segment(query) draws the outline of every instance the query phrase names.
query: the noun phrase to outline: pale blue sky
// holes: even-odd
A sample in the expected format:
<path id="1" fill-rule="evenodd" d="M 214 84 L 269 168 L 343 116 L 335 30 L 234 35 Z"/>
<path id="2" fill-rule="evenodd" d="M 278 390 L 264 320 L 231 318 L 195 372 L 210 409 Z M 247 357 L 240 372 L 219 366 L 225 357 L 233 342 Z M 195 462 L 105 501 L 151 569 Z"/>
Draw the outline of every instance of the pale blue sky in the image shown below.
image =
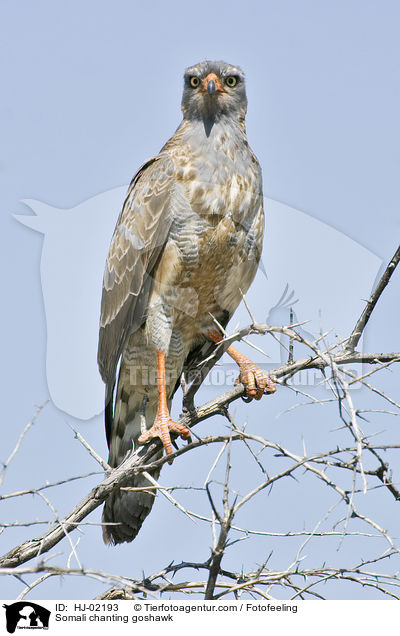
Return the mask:
<path id="1" fill-rule="evenodd" d="M 42 238 L 15 222 L 10 213 L 29 213 L 20 199 L 36 199 L 61 208 L 71 208 L 105 190 L 126 184 L 145 159 L 157 152 L 179 123 L 183 68 L 203 59 L 222 59 L 241 66 L 246 71 L 249 106 L 247 124 L 249 140 L 262 165 L 265 195 L 315 217 L 362 244 L 386 262 L 398 246 L 400 197 L 399 185 L 400 141 L 399 36 L 400 5 L 397 1 L 345 0 L 205 1 L 200 4 L 179 2 L 94 1 L 0 0 L 1 99 L 0 104 L 0 188 L 4 293 L 2 383 L 4 391 L 2 461 L 7 457 L 21 429 L 48 395 L 45 371 L 46 329 L 39 274 Z M 66 423 L 70 418 L 49 404 L 30 434 L 30 455 L 9 469 L 5 492 L 62 476 L 97 469 L 73 439 Z M 173 559 L 188 555 L 199 530 L 189 525 L 181 546 L 171 546 L 171 554 L 143 556 L 164 510 L 162 503 L 149 519 L 135 543 L 117 550 L 104 549 L 97 528 L 82 548 L 86 564 L 114 571 L 131 559 L 133 575 L 161 567 Z M 372 350 L 398 350 L 398 305 L 400 278 L 397 272 L 390 288 L 383 298 L 366 337 Z M 55 581 L 44 588 L 49 598 L 89 596 L 99 591 L 94 584 L 89 591 L 77 581 L 66 580 L 61 589 Z M 106 454 L 101 416 L 80 427 L 101 453 Z M 0 599 L 18 595 L 21 585 L 0 579 Z M 2 552 L 26 537 L 23 531 L 1 535 Z M 66 499 L 66 509 L 88 489 L 77 482 Z M 28 501 L 26 510 L 18 508 L 15 515 L 21 521 L 33 512 Z M 286 406 L 285 395 L 279 395 L 273 414 Z M 327 245 L 326 259 L 342 257 Z M 202 534 L 203 559 L 209 544 Z M 318 427 L 317 415 L 305 425 Z M 299 439 L 304 430 L 292 421 Z M 248 413 L 242 404 L 238 412 L 243 419 Z M 393 376 L 387 380 L 389 389 L 396 386 Z M 48 513 L 42 510 L 36 514 L 43 519 Z"/>

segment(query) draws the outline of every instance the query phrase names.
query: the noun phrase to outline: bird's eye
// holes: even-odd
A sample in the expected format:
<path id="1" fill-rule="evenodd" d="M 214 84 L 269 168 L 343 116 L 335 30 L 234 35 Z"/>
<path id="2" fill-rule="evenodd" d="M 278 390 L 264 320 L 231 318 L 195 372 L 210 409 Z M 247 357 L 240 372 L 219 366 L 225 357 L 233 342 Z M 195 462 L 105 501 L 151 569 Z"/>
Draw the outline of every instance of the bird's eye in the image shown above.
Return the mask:
<path id="1" fill-rule="evenodd" d="M 228 76 L 225 81 L 228 86 L 232 88 L 236 86 L 237 82 L 237 77 L 233 76 Z"/>
<path id="2" fill-rule="evenodd" d="M 194 88 L 198 87 L 200 83 L 200 79 L 198 77 L 194 76 L 193 75 L 190 79 L 190 84 L 192 88 Z"/>

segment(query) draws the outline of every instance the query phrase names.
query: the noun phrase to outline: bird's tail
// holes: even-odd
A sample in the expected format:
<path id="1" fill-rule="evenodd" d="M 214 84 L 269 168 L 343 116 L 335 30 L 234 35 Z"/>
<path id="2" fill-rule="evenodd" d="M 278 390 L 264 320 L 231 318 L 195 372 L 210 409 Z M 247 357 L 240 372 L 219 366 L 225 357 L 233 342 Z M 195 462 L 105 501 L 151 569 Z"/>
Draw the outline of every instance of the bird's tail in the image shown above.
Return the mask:
<path id="1" fill-rule="evenodd" d="M 137 448 L 137 440 L 141 433 L 143 417 L 145 418 L 146 428 L 150 428 L 154 421 L 157 409 L 157 395 L 151 396 L 149 400 L 142 391 L 132 391 L 132 386 L 129 386 L 129 390 L 124 390 L 122 379 L 120 374 L 114 417 L 111 426 L 109 444 L 110 448 L 109 457 L 109 464 L 113 467 L 118 466 L 132 447 Z M 106 544 L 115 544 L 132 541 L 136 536 L 153 505 L 155 497 L 155 491 L 139 492 L 131 492 L 116 490 L 105 502 L 102 519 L 103 524 L 103 539 Z M 143 475 L 137 475 L 128 486 L 139 488 L 152 486 Z M 160 470 L 152 472 L 152 476 L 157 480 Z M 162 450 L 159 455 L 161 458 Z"/>

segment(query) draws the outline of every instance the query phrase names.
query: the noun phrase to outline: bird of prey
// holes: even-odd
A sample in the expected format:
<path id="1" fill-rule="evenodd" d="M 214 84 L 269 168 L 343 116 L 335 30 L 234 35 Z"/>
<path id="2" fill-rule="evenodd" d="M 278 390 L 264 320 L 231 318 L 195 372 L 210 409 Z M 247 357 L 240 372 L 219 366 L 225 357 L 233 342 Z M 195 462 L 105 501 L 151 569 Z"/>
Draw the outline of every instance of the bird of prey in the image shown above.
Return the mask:
<path id="1" fill-rule="evenodd" d="M 98 355 L 99 368 L 106 387 L 106 432 L 109 449 L 109 464 L 115 468 L 132 448 L 159 436 L 167 454 L 172 452 L 170 433 L 189 439 L 189 429 L 173 421 L 170 415 L 171 400 L 185 369 L 196 368 L 223 338 L 219 325 L 225 327 L 255 276 L 262 248 L 264 221 L 261 168 L 247 141 L 245 125 L 247 103 L 244 73 L 239 67 L 222 62 L 205 61 L 185 69 L 182 104 L 183 119 L 175 133 L 156 156 L 145 163 L 133 178 L 112 238 L 104 273 Z M 118 491 L 106 501 L 103 514 L 103 536 L 106 543 L 130 542 L 136 536 L 153 503 L 154 495 L 150 492 Z M 266 373 L 232 347 L 226 351 L 239 364 L 240 380 L 246 387 L 248 397 L 260 399 L 263 394 L 275 392 L 275 386 Z M 142 476 L 136 476 L 133 486 L 145 488 L 150 483 Z"/>

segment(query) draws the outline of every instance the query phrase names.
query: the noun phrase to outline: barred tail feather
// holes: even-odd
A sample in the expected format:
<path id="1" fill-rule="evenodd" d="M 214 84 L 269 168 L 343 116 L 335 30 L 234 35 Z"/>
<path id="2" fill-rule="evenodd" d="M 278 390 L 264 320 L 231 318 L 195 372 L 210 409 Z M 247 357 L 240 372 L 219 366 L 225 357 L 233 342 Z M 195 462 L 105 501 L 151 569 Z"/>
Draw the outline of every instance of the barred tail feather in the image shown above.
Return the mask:
<path id="1" fill-rule="evenodd" d="M 120 464 L 130 449 L 137 447 L 137 440 L 141 433 L 141 422 L 145 416 L 146 428 L 150 428 L 154 421 L 157 409 L 157 395 L 150 394 L 145 410 L 143 408 L 143 399 L 145 395 L 143 391 L 132 390 L 132 386 L 123 387 L 123 374 L 120 374 L 115 410 L 110 432 L 109 447 L 110 445 L 109 460 L 110 466 L 114 467 Z M 155 499 L 155 491 L 141 492 L 131 492 L 116 490 L 105 502 L 102 519 L 103 524 L 103 539 L 106 544 L 115 544 L 132 541 L 138 533 L 145 519 L 150 512 Z M 139 475 L 127 486 L 144 488 L 151 485 L 143 475 Z M 152 472 L 152 476 L 157 480 L 160 470 Z M 158 456 L 162 457 L 162 450 Z"/>
<path id="2" fill-rule="evenodd" d="M 126 542 L 131 542 L 137 535 L 145 519 L 150 512 L 154 502 L 155 496 L 155 492 L 125 492 L 117 491 L 110 496 L 105 504 L 102 517 L 103 527 L 103 539 L 106 544 L 116 544 Z M 150 485 L 148 480 L 140 474 L 130 485 L 133 487 L 147 487 Z M 151 473 L 155 479 L 158 479 L 159 471 Z"/>

